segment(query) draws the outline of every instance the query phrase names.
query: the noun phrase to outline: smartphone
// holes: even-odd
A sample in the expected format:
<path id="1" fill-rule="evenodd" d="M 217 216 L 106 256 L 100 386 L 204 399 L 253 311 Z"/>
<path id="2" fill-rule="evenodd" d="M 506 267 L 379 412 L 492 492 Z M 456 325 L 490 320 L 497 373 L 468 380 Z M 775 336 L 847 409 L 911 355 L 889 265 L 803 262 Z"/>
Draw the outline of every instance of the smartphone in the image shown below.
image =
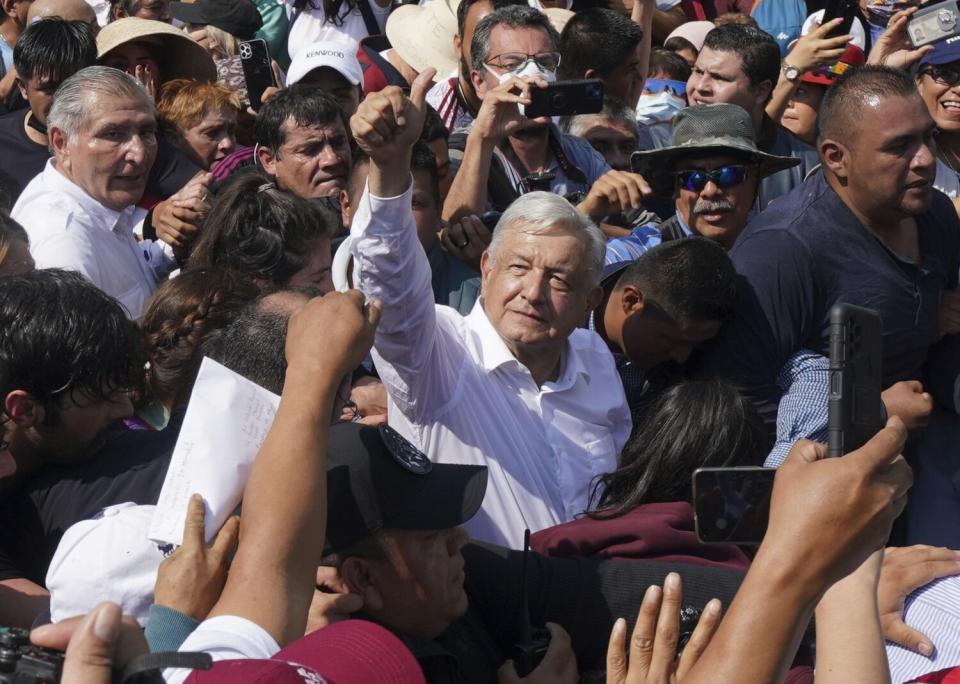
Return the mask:
<path id="1" fill-rule="evenodd" d="M 531 103 L 525 106 L 523 114 L 529 118 L 596 113 L 602 111 L 604 91 L 603 82 L 599 79 L 583 79 L 581 80 L 558 81 L 550 84 L 545 88 L 532 88 L 530 92 Z"/>
<path id="2" fill-rule="evenodd" d="M 906 25 L 909 38 L 914 48 L 944 40 L 953 36 L 957 35 L 960 22 L 960 13 L 957 2 L 945 2 L 926 6 L 917 11 Z"/>
<path id="3" fill-rule="evenodd" d="M 703 543 L 722 543 L 742 545 L 760 545 L 767 528 L 773 484 L 776 469 L 757 467 L 736 467 L 732 468 L 702 468 L 695 471 L 693 477 L 695 528 L 698 539 Z"/>
<path id="4" fill-rule="evenodd" d="M 481 221 L 490 232 L 493 233 L 502 216 L 502 212 L 496 211 L 486 211 L 481 217 Z"/>
<path id="5" fill-rule="evenodd" d="M 823 16 L 822 25 L 836 18 L 842 18 L 843 22 L 830 34 L 838 36 L 849 34 L 852 26 L 853 20 L 857 15 L 858 8 L 858 4 L 857 0 L 828 0 Z"/>
<path id="6" fill-rule="evenodd" d="M 266 42 L 261 39 L 255 39 L 248 41 L 241 41 L 238 45 L 238 52 L 243 70 L 249 102 L 254 111 L 258 111 L 261 105 L 261 98 L 265 90 L 269 87 L 276 87 L 280 85 L 275 82 L 271 59 Z"/>
<path id="7" fill-rule="evenodd" d="M 860 448 L 881 429 L 882 335 L 882 322 L 878 311 L 845 303 L 834 305 L 830 315 L 830 344 L 828 412 L 829 456 L 837 457 Z"/>

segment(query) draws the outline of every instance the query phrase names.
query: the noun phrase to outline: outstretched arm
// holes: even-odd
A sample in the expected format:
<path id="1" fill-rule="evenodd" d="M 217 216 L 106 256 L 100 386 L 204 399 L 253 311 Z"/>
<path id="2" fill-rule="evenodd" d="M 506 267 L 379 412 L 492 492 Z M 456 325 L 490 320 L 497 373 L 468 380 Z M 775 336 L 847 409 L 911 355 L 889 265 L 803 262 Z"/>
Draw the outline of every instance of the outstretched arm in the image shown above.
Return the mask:
<path id="1" fill-rule="evenodd" d="M 310 301 L 290 319 L 286 345 L 287 368 L 283 393 L 274 422 L 255 460 L 244 492 L 239 547 L 223 592 L 210 614 L 244 617 L 260 626 L 282 646 L 303 635 L 324 543 L 326 507 L 326 473 L 325 452 L 335 393 L 342 379 L 360 363 L 372 345 L 374 330 L 380 315 L 379 303 L 364 305 L 363 295 L 354 289 L 344 294 L 334 293 Z"/>

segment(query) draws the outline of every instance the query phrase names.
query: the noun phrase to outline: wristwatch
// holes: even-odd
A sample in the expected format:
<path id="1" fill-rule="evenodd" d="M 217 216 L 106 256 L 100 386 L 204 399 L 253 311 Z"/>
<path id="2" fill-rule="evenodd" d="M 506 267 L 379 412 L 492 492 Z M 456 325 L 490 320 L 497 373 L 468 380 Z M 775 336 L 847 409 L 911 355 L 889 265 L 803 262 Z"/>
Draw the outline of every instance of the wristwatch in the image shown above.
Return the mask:
<path id="1" fill-rule="evenodd" d="M 782 71 L 785 77 L 789 82 L 794 83 L 798 80 L 801 75 L 800 70 L 796 67 L 791 65 L 784 61 L 782 67 Z"/>

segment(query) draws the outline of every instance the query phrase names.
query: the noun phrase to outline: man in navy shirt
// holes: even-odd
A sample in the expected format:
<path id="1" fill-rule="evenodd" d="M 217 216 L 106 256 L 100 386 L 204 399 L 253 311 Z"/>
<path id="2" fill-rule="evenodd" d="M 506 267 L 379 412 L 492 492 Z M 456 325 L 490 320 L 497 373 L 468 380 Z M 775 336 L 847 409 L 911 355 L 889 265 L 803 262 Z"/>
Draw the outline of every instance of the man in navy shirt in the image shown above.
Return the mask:
<path id="1" fill-rule="evenodd" d="M 757 404 L 767 422 L 775 420 L 778 394 L 775 378 L 787 360 L 802 347 L 828 355 L 830 308 L 840 301 L 878 309 L 883 321 L 883 387 L 889 387 L 902 380 L 920 380 L 931 347 L 940 341 L 939 316 L 941 293 L 956 286 L 960 257 L 960 222 L 950 200 L 932 187 L 935 171 L 935 128 L 911 79 L 902 72 L 882 67 L 863 67 L 844 76 L 826 96 L 821 109 L 818 148 L 824 168 L 749 223 L 730 254 L 738 273 L 738 311 L 704 355 L 701 369 L 733 379 Z M 930 398 L 916 382 L 883 394 L 888 411 L 902 416 L 909 427 L 920 427 L 931 409 Z M 956 374 L 956 369 L 940 368 L 940 372 Z M 954 344 L 952 335 L 941 344 Z"/>

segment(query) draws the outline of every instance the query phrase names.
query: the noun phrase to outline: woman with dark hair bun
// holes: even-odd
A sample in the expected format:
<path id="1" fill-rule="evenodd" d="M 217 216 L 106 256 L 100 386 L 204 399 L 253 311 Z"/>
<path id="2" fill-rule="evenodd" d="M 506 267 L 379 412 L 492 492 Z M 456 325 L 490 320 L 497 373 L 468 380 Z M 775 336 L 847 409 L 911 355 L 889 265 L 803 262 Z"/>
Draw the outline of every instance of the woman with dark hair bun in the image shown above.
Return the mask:
<path id="1" fill-rule="evenodd" d="M 330 268 L 332 261 L 330 239 L 332 230 L 324 216 L 306 200 L 278 188 L 272 179 L 259 173 L 250 172 L 237 175 L 219 194 L 201 228 L 200 235 L 189 257 L 188 270 L 218 266 L 232 270 L 256 284 L 263 290 L 308 288 L 323 294 L 333 290 Z"/>
<path id="2" fill-rule="evenodd" d="M 646 559 L 745 569 L 749 564 L 749 558 L 735 545 L 700 544 L 694 532 L 691 482 L 694 471 L 703 467 L 761 466 L 766 453 L 766 437 L 762 424 L 751 403 L 728 384 L 718 380 L 684 382 L 669 388 L 649 406 L 642 423 L 625 447 L 617 470 L 600 477 L 594 486 L 591 502 L 593 507 L 583 518 L 543 530 L 533 535 L 530 546 L 545 555 Z"/>

